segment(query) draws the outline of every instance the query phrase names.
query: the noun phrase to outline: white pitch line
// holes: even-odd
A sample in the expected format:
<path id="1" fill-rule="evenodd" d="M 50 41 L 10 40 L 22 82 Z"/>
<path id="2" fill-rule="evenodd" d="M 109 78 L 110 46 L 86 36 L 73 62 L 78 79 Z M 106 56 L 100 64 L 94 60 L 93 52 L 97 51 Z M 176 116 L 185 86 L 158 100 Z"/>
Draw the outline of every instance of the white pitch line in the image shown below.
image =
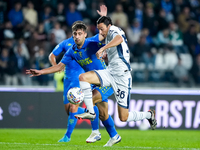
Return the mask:
<path id="1" fill-rule="evenodd" d="M 174 150 L 172 149 L 181 150 L 200 150 L 200 148 L 176 148 L 164 147 L 166 148 L 160 147 L 137 147 L 123 146 L 124 147 L 120 146 L 114 146 L 114 148 L 120 149 L 124 148 L 122 149 L 126 148 L 124 149 L 162 149 L 160 150 L 165 149 L 170 149 Z M 0 144 L 7 144 L 11 145 L 9 144 L 18 145 L 39 145 L 46 146 L 44 145 L 57 146 L 61 146 L 59 145 L 67 146 L 65 145 L 73 146 L 77 146 L 77 147 L 81 145 L 62 144 L 46 144 L 34 143 L 36 144 L 32 143 L 19 143 L 13 142 L 15 143 L 7 142 L 0 142 Z M 81 146 L 88 147 L 101 147 L 101 148 L 104 146 L 96 146 L 87 144 L 89 145 L 85 146 L 87 145 L 83 145 Z"/>

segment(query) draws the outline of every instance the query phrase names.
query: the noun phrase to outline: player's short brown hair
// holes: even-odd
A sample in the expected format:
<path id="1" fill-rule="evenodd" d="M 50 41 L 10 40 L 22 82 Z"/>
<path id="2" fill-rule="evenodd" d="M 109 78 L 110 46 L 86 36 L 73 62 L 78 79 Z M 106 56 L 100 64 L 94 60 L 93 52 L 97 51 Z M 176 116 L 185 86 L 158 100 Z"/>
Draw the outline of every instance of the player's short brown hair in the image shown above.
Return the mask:
<path id="1" fill-rule="evenodd" d="M 73 23 L 72 26 L 72 32 L 77 31 L 79 29 L 83 30 L 85 33 L 87 31 L 87 27 L 85 23 L 82 21 L 77 21 Z"/>

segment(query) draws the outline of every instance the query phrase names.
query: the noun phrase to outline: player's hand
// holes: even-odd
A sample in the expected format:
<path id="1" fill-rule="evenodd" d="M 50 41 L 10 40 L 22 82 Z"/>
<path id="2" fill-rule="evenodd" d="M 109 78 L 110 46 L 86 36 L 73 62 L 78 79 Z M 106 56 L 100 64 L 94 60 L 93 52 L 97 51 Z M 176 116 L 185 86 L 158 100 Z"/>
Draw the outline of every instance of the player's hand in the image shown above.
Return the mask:
<path id="1" fill-rule="evenodd" d="M 101 5 L 100 8 L 100 12 L 98 9 L 97 12 L 100 16 L 106 16 L 107 14 L 107 7 L 105 5 Z"/>
<path id="2" fill-rule="evenodd" d="M 31 76 L 29 77 L 38 76 L 42 75 L 42 74 L 40 70 L 33 69 L 29 69 L 31 70 L 26 70 L 26 74 L 30 74 Z"/>
<path id="3" fill-rule="evenodd" d="M 99 49 L 96 53 L 96 57 L 99 59 L 102 59 L 104 49 L 103 48 Z"/>

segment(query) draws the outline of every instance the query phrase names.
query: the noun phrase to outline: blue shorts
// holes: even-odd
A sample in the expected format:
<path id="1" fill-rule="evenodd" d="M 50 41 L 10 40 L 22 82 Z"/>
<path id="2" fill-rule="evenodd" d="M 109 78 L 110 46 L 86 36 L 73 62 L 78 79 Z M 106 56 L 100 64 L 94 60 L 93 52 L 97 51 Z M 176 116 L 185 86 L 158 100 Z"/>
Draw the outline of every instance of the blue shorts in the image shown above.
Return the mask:
<path id="1" fill-rule="evenodd" d="M 64 105 L 65 104 L 68 104 L 69 102 L 67 98 L 67 92 L 68 92 L 70 88 L 75 87 L 80 87 L 79 82 L 79 80 L 72 80 L 74 81 L 67 79 L 65 79 L 64 84 L 63 100 Z M 98 87 L 94 85 L 93 85 L 90 87 L 94 90 L 95 89 L 99 91 L 102 97 L 102 101 L 104 102 L 108 102 L 108 97 L 112 95 L 113 93 L 113 89 L 110 87 Z"/>

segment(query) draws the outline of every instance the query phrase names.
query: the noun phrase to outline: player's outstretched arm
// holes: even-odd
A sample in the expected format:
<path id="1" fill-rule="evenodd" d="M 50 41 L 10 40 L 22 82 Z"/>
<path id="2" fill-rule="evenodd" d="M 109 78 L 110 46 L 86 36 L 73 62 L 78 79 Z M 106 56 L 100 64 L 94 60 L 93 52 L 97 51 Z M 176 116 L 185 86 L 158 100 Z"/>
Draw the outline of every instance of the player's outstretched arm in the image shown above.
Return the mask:
<path id="1" fill-rule="evenodd" d="M 105 5 L 101 5 L 100 8 L 100 12 L 98 9 L 97 12 L 100 16 L 107 16 L 107 7 Z"/>
<path id="2" fill-rule="evenodd" d="M 123 38 L 119 35 L 116 35 L 109 43 L 97 51 L 96 54 L 96 55 L 99 60 L 103 55 L 103 53 L 106 49 L 117 46 L 123 42 Z"/>
<path id="3" fill-rule="evenodd" d="M 30 74 L 31 76 L 30 77 L 43 75 L 48 74 L 54 73 L 62 70 L 65 66 L 65 64 L 64 64 L 60 62 L 60 63 L 54 66 L 40 70 L 39 70 L 34 69 L 26 70 L 26 74 Z"/>

